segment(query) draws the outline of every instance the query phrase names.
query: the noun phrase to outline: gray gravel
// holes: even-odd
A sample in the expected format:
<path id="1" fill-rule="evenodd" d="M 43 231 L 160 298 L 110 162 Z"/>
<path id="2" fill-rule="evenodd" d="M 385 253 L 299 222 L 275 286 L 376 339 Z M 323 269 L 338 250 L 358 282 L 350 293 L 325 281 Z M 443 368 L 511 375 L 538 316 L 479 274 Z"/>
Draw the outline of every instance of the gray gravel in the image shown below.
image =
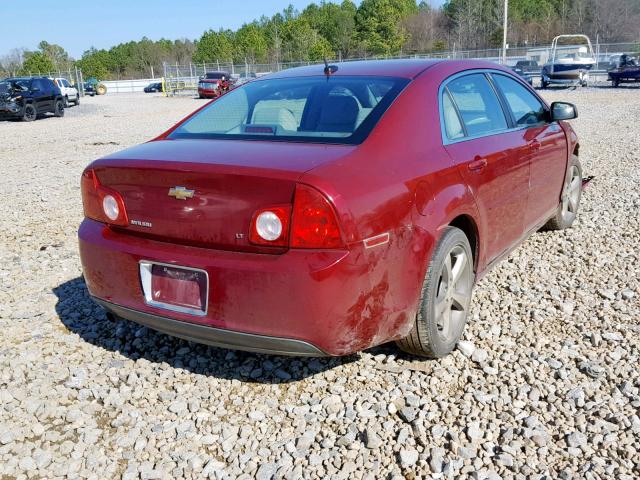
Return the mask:
<path id="1" fill-rule="evenodd" d="M 577 103 L 581 117 L 573 122 L 582 140 L 580 155 L 586 173 L 597 177 L 584 196 L 579 221 L 569 232 L 538 232 L 481 282 L 475 290 L 471 321 L 460 349 L 439 362 L 410 358 L 389 345 L 345 358 L 304 360 L 256 355 L 200 346 L 157 333 L 128 322 L 111 322 L 87 297 L 77 253 L 76 231 L 82 215 L 78 180 L 83 167 L 92 159 L 150 138 L 201 104 L 195 100 L 129 95 L 88 98 L 61 119 L 49 118 L 29 124 L 0 121 L 0 329 L 0 478 L 13 478 L 333 478 L 607 478 L 628 479 L 640 477 L 640 284 L 638 278 L 640 237 L 640 88 L 598 89 L 545 91 L 548 100 L 565 99 Z"/>

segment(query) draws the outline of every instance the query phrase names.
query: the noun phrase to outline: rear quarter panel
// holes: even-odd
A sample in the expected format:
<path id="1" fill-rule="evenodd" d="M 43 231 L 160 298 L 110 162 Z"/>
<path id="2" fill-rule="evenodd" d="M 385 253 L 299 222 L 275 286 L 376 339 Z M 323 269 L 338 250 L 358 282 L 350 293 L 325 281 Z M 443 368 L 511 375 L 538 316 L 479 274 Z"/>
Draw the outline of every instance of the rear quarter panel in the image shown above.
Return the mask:
<path id="1" fill-rule="evenodd" d="M 428 263 L 435 244 L 449 222 L 460 214 L 478 218 L 475 205 L 455 166 L 441 143 L 437 96 L 440 76 L 422 75 L 409 84 L 383 116 L 368 138 L 348 156 L 313 169 L 302 176 L 301 181 L 314 185 L 327 193 L 336 206 L 346 240 L 350 248 L 359 254 L 369 279 L 369 291 L 363 291 L 355 301 L 346 320 L 352 324 L 355 334 L 365 337 L 370 345 L 406 336 L 412 328 Z M 389 233 L 389 242 L 370 248 L 365 247 L 365 240 Z"/>

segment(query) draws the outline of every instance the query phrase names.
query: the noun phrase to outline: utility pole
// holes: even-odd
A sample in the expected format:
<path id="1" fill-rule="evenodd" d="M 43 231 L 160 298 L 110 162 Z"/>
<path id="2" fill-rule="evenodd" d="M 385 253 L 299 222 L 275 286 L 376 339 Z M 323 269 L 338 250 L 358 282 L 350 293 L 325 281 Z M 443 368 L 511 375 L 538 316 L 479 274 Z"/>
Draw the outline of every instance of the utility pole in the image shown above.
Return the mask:
<path id="1" fill-rule="evenodd" d="M 503 27 L 503 41 L 502 64 L 506 64 L 507 37 L 508 12 L 508 0 L 504 0 L 504 4 Z"/>

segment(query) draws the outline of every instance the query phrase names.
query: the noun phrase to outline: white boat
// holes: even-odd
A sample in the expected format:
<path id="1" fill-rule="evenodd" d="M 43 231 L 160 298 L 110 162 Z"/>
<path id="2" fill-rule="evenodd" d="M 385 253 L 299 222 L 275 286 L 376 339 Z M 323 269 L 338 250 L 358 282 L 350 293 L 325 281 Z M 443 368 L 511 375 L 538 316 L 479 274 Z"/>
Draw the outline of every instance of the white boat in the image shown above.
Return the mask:
<path id="1" fill-rule="evenodd" d="M 590 39 L 585 35 L 578 34 L 574 35 L 562 35 L 558 36 L 553 39 L 548 60 L 543 66 L 541 74 L 541 84 L 544 89 L 550 84 L 579 84 L 582 86 L 587 86 L 589 78 L 589 72 L 595 65 L 596 61 Z"/>

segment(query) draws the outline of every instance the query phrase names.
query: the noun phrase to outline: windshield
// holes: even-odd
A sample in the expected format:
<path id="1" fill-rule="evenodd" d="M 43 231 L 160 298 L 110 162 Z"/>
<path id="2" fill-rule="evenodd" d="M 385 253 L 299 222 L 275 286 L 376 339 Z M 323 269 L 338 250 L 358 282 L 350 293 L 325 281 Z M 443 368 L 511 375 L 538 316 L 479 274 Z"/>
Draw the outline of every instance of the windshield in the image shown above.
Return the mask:
<path id="1" fill-rule="evenodd" d="M 168 138 L 262 139 L 335 143 L 359 143 L 364 140 L 387 108 L 409 80 L 386 77 L 317 76 L 296 78 L 259 80 L 247 83 L 219 98 L 179 126 Z"/>

